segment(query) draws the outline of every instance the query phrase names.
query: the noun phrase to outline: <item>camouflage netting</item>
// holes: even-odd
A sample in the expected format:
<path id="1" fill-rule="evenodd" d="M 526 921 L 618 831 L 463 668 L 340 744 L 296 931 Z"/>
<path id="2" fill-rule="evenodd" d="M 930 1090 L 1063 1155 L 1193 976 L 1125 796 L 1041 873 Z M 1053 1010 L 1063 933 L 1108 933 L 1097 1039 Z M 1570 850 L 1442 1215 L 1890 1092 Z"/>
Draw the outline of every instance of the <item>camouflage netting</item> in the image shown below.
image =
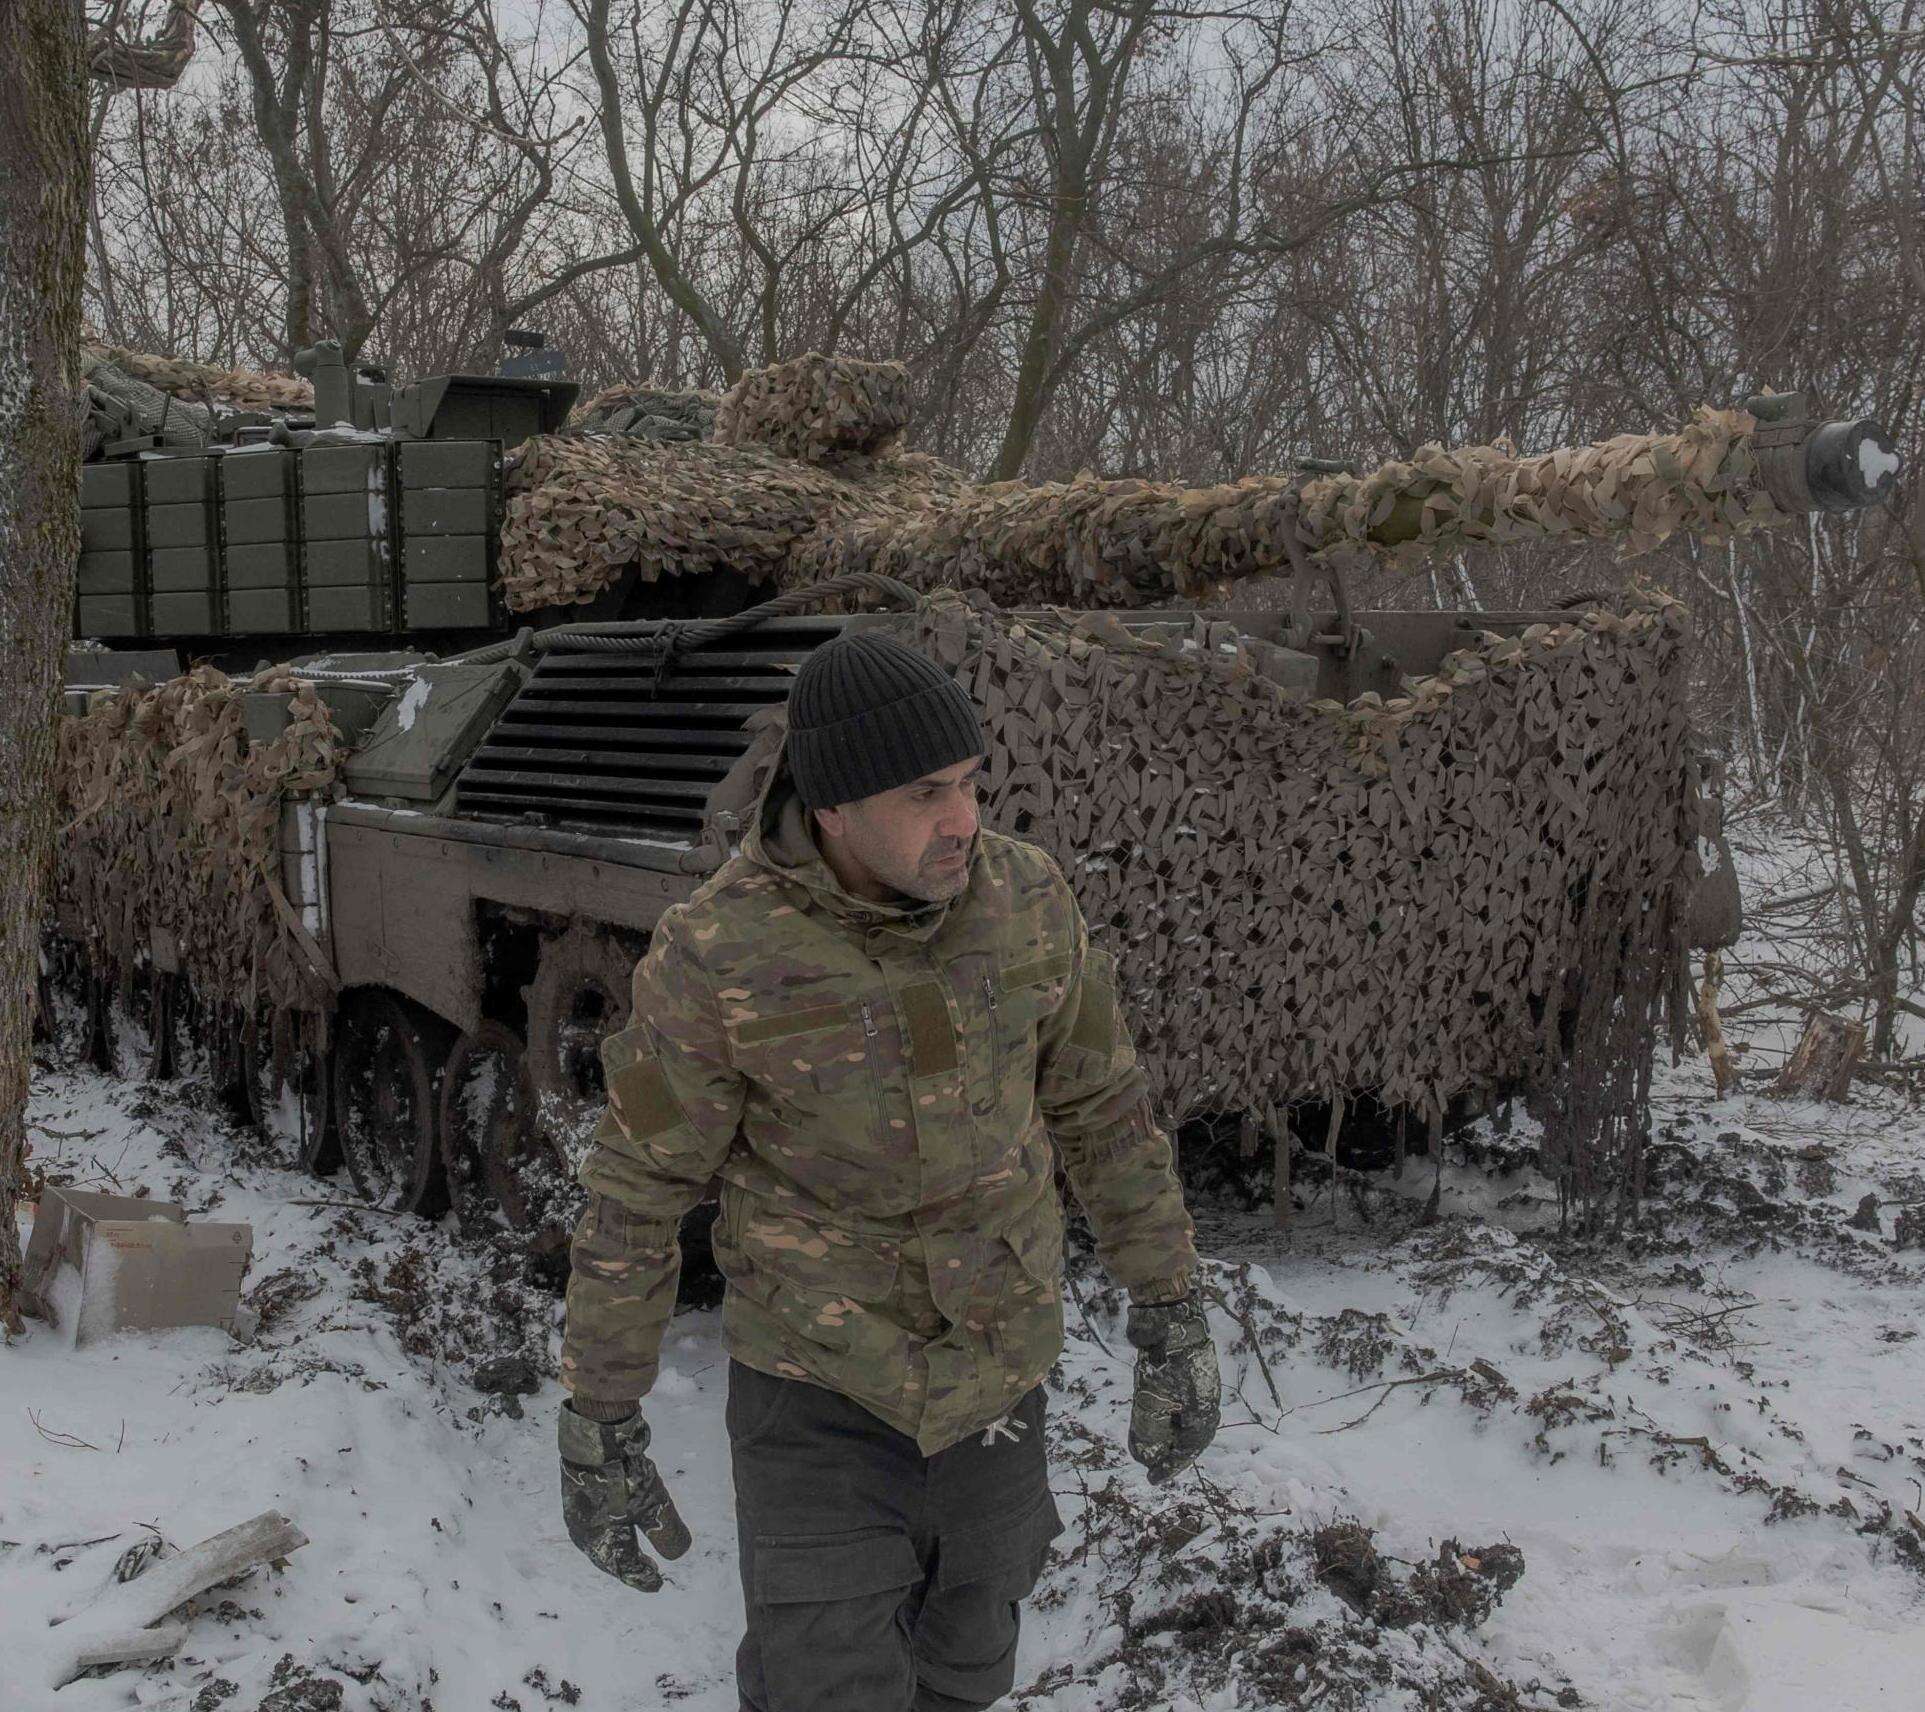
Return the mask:
<path id="1" fill-rule="evenodd" d="M 749 446 L 660 444 L 632 437 L 556 435 L 533 438 L 504 461 L 507 496 L 502 534 L 501 573 L 506 604 L 516 612 L 591 600 L 636 566 L 643 580 L 727 570 L 786 587 L 799 546 L 835 519 L 860 515 L 905 518 L 960 478 L 935 460 L 913 454 L 820 468 Z"/>
<path id="2" fill-rule="evenodd" d="M 1715 540 L 1790 520 L 1761 487 L 1746 412 L 1704 409 L 1678 433 L 1624 437 L 1524 458 L 1506 444 L 1450 450 L 1434 445 L 1363 475 L 1257 477 L 1209 487 L 1082 476 L 1070 482 L 975 484 L 935 461 L 889 450 L 907 418 L 908 378 L 900 366 L 810 358 L 746 375 L 720 403 L 712 442 L 661 446 L 653 457 L 601 456 L 554 438 L 529 441 L 511 475 L 501 558 L 507 602 L 515 610 L 594 599 L 633 562 L 647 579 L 729 567 L 783 589 L 855 569 L 881 572 L 920 588 L 980 589 L 1000 605 L 1132 606 L 1221 597 L 1237 579 L 1275 573 L 1316 554 L 1363 550 L 1397 566 L 1480 543 L 1601 540 L 1641 553 L 1686 529 Z"/>
<path id="3" fill-rule="evenodd" d="M 229 368 L 177 358 L 157 356 L 89 340 L 82 346 L 86 355 L 107 364 L 171 397 L 199 404 L 251 410 L 310 410 L 313 406 L 312 383 L 299 377 Z"/>
<path id="4" fill-rule="evenodd" d="M 1593 1209 L 1632 1186 L 1657 1013 L 1679 949 L 1676 925 L 1698 873 L 1685 755 L 1685 608 L 1667 596 L 1630 595 L 1622 612 L 1596 610 L 1507 639 L 1486 632 L 1393 700 L 1293 702 L 1198 616 L 1202 644 L 1138 640 L 1104 614 L 1020 624 L 981 597 L 941 591 L 919 604 L 915 639 L 972 690 L 991 735 L 988 800 L 994 825 L 1047 847 L 1070 876 L 1094 935 L 1114 952 L 1158 1111 L 1172 1121 L 1203 1111 L 1246 1111 L 1276 1135 L 1289 1102 L 1371 1094 L 1434 1125 L 1458 1092 L 1522 1083 L 1538 1094 L 1547 1125 L 1546 1163 L 1572 1198 Z"/>
<path id="5" fill-rule="evenodd" d="M 913 417 L 909 371 L 899 362 L 882 363 L 812 354 L 744 374 L 724 396 L 717 412 L 714 437 L 721 445 L 765 447 L 779 455 L 814 464 L 832 464 L 851 458 L 877 456 L 890 450 Z"/>
<path id="6" fill-rule="evenodd" d="M 60 720 L 59 785 L 67 824 L 59 840 L 53 903 L 65 931 L 84 932 L 91 961 L 106 974 L 125 979 L 153 946 L 177 947 L 179 967 L 202 992 L 249 1009 L 323 1009 L 332 1002 L 332 972 L 280 887 L 278 850 L 283 806 L 299 797 L 325 801 L 342 793 L 336 778 L 347 749 L 314 687 L 283 668 L 253 679 L 249 691 L 291 694 L 288 725 L 272 742 L 250 741 L 243 728 L 242 689 L 210 666 L 153 686 L 139 684 L 94 693 L 85 714 Z"/>

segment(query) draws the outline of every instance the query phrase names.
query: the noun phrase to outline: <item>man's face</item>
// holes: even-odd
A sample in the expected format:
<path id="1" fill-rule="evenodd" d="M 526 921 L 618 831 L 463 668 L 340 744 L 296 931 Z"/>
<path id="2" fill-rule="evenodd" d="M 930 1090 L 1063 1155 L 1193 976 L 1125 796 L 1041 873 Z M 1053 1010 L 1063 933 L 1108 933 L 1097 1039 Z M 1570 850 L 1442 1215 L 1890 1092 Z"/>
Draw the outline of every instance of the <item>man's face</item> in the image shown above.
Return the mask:
<path id="1" fill-rule="evenodd" d="M 960 894 L 967 883 L 969 858 L 979 825 L 977 794 L 983 756 L 954 764 L 887 792 L 814 813 L 825 858 L 844 886 L 856 895 L 882 902 L 892 892 L 934 903 Z"/>

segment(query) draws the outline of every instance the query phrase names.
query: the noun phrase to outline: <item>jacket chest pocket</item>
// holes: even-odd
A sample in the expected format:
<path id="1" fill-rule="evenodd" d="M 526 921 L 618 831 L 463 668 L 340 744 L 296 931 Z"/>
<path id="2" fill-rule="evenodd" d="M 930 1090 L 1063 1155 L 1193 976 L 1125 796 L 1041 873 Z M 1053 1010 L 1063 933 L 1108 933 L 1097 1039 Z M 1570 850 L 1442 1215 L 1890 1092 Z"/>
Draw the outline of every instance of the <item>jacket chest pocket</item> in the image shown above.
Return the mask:
<path id="1" fill-rule="evenodd" d="M 992 1068 L 999 1099 L 1006 1093 L 1008 1080 L 1020 1074 L 1027 1085 L 1022 1091 L 1033 1097 L 1038 1031 L 1043 1019 L 1052 1014 L 1063 1001 L 1071 967 L 1071 953 L 1062 951 L 1000 964 L 986 982 L 991 1015 Z"/>
<path id="2" fill-rule="evenodd" d="M 804 1138 L 813 1150 L 835 1152 L 838 1142 L 859 1154 L 873 1155 L 881 1133 L 883 1032 L 880 999 L 864 995 L 774 1012 L 732 1025 L 736 1065 L 775 1105 L 806 1127 Z"/>

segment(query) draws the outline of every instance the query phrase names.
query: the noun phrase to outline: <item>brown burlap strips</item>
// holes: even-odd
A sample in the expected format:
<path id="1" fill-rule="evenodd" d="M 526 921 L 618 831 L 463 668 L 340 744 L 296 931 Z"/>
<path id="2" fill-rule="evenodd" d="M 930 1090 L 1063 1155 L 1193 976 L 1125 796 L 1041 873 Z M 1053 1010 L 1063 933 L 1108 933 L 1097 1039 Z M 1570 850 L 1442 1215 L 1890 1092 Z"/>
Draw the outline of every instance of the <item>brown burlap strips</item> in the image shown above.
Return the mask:
<path id="1" fill-rule="evenodd" d="M 908 371 L 902 363 L 826 357 L 814 352 L 770 367 L 746 372 L 724 395 L 716 417 L 714 438 L 723 445 L 754 445 L 812 464 L 834 464 L 852 457 L 874 456 L 890 450 L 911 420 L 911 389 Z"/>
<path id="2" fill-rule="evenodd" d="M 543 436 L 526 442 L 505 461 L 507 495 L 500 558 L 503 591 L 509 608 L 520 611 L 591 600 L 634 564 L 644 580 L 733 569 L 759 581 L 815 580 L 791 575 L 799 545 L 839 517 L 904 517 L 959 478 L 933 459 L 911 454 L 818 468 L 753 446 L 657 443 L 635 437 Z"/>
<path id="3" fill-rule="evenodd" d="M 1252 1113 L 1274 1133 L 1289 1103 L 1369 1092 L 1434 1124 L 1456 1094 L 1521 1083 L 1538 1094 L 1547 1124 L 1546 1163 L 1569 1193 L 1593 1210 L 1632 1183 L 1655 1028 L 1684 898 L 1697 876 L 1694 811 L 1685 788 L 1685 609 L 1666 596 L 1630 596 L 1623 613 L 1597 610 L 1508 639 L 1484 633 L 1399 698 L 1293 704 L 1237 650 L 1139 642 L 1099 615 L 1018 623 L 975 593 L 936 592 L 914 617 L 916 639 L 972 690 L 990 733 L 990 821 L 1049 849 L 1071 879 L 1095 937 L 1114 952 L 1158 1111 L 1171 1121 L 1201 1111 Z"/>
<path id="4" fill-rule="evenodd" d="M 124 979 L 157 940 L 177 945 L 182 969 L 207 998 L 251 1009 L 323 1009 L 331 1001 L 330 973 L 281 888 L 280 839 L 283 807 L 295 799 L 329 800 L 342 793 L 337 774 L 347 749 L 313 685 L 283 667 L 255 677 L 249 690 L 290 694 L 287 726 L 272 742 L 249 741 L 242 724 L 242 690 L 210 666 L 153 686 L 137 684 L 93 694 L 86 713 L 60 721 L 59 784 L 67 820 L 58 848 L 54 904 L 64 928 L 85 933 L 90 959 L 104 972 Z"/>
<path id="5" fill-rule="evenodd" d="M 89 354 L 170 395 L 186 400 L 241 409 L 311 409 L 314 401 L 311 382 L 298 377 L 237 369 L 138 352 L 90 340 L 84 345 Z"/>
<path id="6" fill-rule="evenodd" d="M 1745 412 L 1705 410 L 1676 434 L 1634 435 L 1520 459 L 1508 444 L 1447 450 L 1433 445 L 1363 475 L 1273 476 L 1197 488 L 1133 479 L 975 485 L 935 461 L 910 455 L 862 456 L 890 442 L 869 429 L 895 420 L 894 365 L 845 364 L 812 357 L 745 376 L 721 403 L 713 444 L 665 446 L 640 459 L 557 450 L 554 441 L 529 441 L 513 477 L 502 557 L 507 604 L 517 610 L 593 598 L 632 562 L 648 577 L 727 567 L 786 588 L 855 569 L 882 572 L 915 586 L 980 589 L 1005 608 L 1044 604 L 1128 606 L 1221 598 L 1237 579 L 1286 571 L 1296 555 L 1364 550 L 1398 566 L 1475 544 L 1530 540 L 1617 541 L 1627 553 L 1646 551 L 1682 529 L 1716 539 L 1789 520 L 1760 486 Z"/>

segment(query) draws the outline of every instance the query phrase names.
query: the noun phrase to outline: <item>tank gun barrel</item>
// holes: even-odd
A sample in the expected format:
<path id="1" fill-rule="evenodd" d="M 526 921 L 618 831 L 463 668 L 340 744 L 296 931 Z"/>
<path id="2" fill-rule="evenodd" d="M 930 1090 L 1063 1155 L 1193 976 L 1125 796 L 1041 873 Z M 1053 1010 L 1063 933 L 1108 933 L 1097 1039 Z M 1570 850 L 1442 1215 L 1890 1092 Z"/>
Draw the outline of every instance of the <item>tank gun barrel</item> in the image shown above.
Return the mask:
<path id="1" fill-rule="evenodd" d="M 1882 502 L 1893 491 L 1900 463 L 1890 432 L 1868 418 L 1822 421 L 1809 417 L 1801 394 L 1754 396 L 1743 411 L 1705 410 L 1677 433 L 1636 435 L 1519 458 L 1505 445 L 1453 449 L 1431 446 L 1369 472 L 1315 474 L 1302 486 L 1303 544 L 1315 554 L 1353 547 L 1398 561 L 1414 561 L 1483 542 L 1613 540 L 1632 552 L 1648 550 L 1678 531 L 1720 536 L 1783 524 L 1813 511 L 1848 512 Z"/>

